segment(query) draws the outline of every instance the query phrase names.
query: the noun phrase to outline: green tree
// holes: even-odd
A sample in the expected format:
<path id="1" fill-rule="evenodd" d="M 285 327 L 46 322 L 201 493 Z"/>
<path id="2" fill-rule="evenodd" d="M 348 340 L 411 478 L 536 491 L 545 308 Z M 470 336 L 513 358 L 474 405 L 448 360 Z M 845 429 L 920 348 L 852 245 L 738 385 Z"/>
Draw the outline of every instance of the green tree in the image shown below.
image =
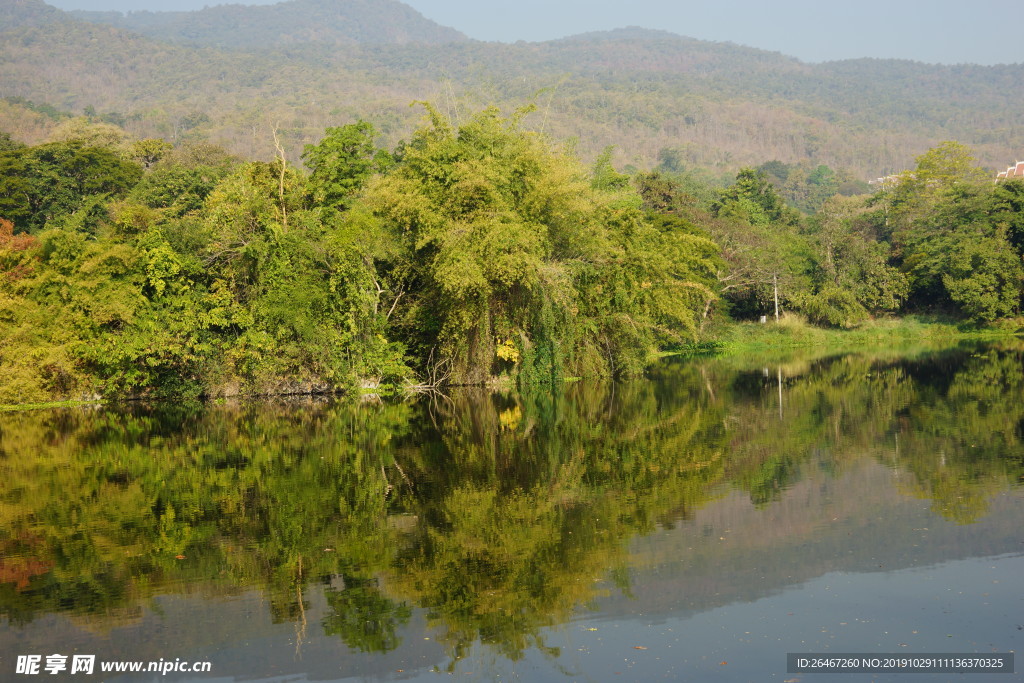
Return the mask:
<path id="1" fill-rule="evenodd" d="M 958 184 L 971 184 L 990 180 L 990 174 L 979 167 L 972 151 L 967 146 L 955 141 L 945 141 L 916 158 L 916 168 L 913 174 L 913 182 L 917 187 L 949 189 Z"/>
<path id="2" fill-rule="evenodd" d="M 915 170 L 901 174 L 895 183 L 881 192 L 875 201 L 885 207 L 887 227 L 896 232 L 910 230 L 915 221 L 924 220 L 942 202 L 958 191 L 990 180 L 988 173 L 978 165 L 973 153 L 967 146 L 955 141 L 946 141 L 917 157 Z M 897 242 L 901 236 L 896 235 Z"/>
<path id="3" fill-rule="evenodd" d="M 161 209 L 165 217 L 172 218 L 199 211 L 210 193 L 224 177 L 240 164 L 221 148 L 212 145 L 196 144 L 167 149 L 158 140 L 144 152 L 148 158 L 155 159 L 142 179 L 133 189 L 129 197 L 133 201 L 140 202 L 151 208 Z"/>
<path id="4" fill-rule="evenodd" d="M 690 214 L 703 204 L 703 195 L 711 189 L 706 187 L 695 187 L 692 181 L 688 183 L 678 178 L 659 171 L 654 171 L 647 173 L 638 173 L 633 178 L 633 184 L 643 200 L 643 209 L 656 214 Z"/>
<path id="5" fill-rule="evenodd" d="M 793 226 L 799 222 L 799 214 L 787 206 L 772 186 L 765 173 L 747 167 L 739 171 L 733 184 L 721 192 L 719 197 L 711 206 L 713 216 L 725 218 L 735 218 L 756 226 L 762 226 L 771 224 Z"/>
<path id="6" fill-rule="evenodd" d="M 832 169 L 825 165 L 812 166 L 805 164 L 787 164 L 776 160 L 759 165 L 755 171 L 764 174 L 782 198 L 791 206 L 807 214 L 811 214 L 818 210 L 824 201 L 836 194 L 839 190 L 840 182 L 839 175 Z"/>
<path id="7" fill-rule="evenodd" d="M 24 146 L 12 139 L 10 134 L 6 132 L 0 131 L 0 152 L 5 152 L 17 149 Z"/>
<path id="8" fill-rule="evenodd" d="M 401 162 L 382 179 L 368 187 L 366 202 L 377 222 L 402 250 L 397 259 L 406 263 L 401 290 L 406 293 L 392 319 L 392 327 L 425 364 L 426 376 L 446 376 L 452 382 L 479 383 L 505 372 L 526 381 L 566 374 L 632 373 L 643 367 L 647 353 L 660 342 L 694 333 L 703 300 L 695 307 L 687 293 L 701 288 L 687 276 L 705 256 L 683 244 L 685 239 L 661 235 L 642 215 L 640 198 L 623 185 L 604 191 L 595 189 L 576 161 L 538 135 L 522 129 L 523 111 L 506 120 L 494 108 L 481 112 L 456 130 L 429 105 L 430 125 L 419 130 L 404 149 Z"/>
<path id="9" fill-rule="evenodd" d="M 598 156 L 593 166 L 591 174 L 591 185 L 594 189 L 602 191 L 613 191 L 625 189 L 629 183 L 629 177 L 616 171 L 612 164 L 612 158 L 614 151 L 614 146 L 608 146 Z"/>
<path id="10" fill-rule="evenodd" d="M 76 142 L 85 147 L 99 147 L 130 158 L 132 144 L 128 133 L 118 126 L 108 123 L 95 122 L 88 117 L 83 116 L 65 120 L 54 129 L 49 137 L 51 142 Z"/>
<path id="11" fill-rule="evenodd" d="M 961 233 L 948 253 L 948 266 L 942 276 L 942 282 L 951 299 L 969 319 L 979 322 L 988 322 L 1019 313 L 1021 297 L 1024 292 L 1024 269 L 1019 255 L 1014 253 L 1002 232 L 991 235 Z"/>
<path id="12" fill-rule="evenodd" d="M 213 266 L 245 316 L 228 354 L 232 361 L 232 371 L 254 390 L 267 390 L 280 382 L 314 383 L 330 387 L 343 386 L 360 378 L 396 378 L 404 374 L 400 349 L 389 344 L 383 335 L 383 318 L 377 309 L 372 265 L 365 256 L 366 245 L 358 223 L 348 222 L 330 226 L 323 224 L 321 213 L 307 204 L 308 190 L 305 177 L 293 168 L 281 169 L 280 163 L 251 163 L 242 166 L 218 184 L 205 203 L 204 220 L 210 239 L 204 250 L 207 264 Z"/>
<path id="13" fill-rule="evenodd" d="M 815 292 L 807 296 L 800 307 L 813 320 L 835 326 L 849 326 L 867 317 L 868 312 L 895 311 L 903 304 L 909 292 L 909 281 L 905 274 L 889 263 L 891 248 L 889 244 L 877 240 L 867 217 L 870 211 L 863 199 L 834 196 L 827 200 L 809 223 L 809 237 L 811 241 L 815 268 L 814 280 Z"/>
<path id="14" fill-rule="evenodd" d="M 783 306 L 795 305 L 807 291 L 809 284 L 807 274 L 810 267 L 807 240 L 798 232 L 799 212 L 785 205 L 765 175 L 752 169 L 743 169 L 737 174 L 735 183 L 721 192 L 711 207 L 712 216 L 718 220 L 708 223 L 709 232 L 722 247 L 726 267 L 719 275 L 723 290 L 736 315 L 746 317 L 765 314 L 778 316 Z"/>
<path id="15" fill-rule="evenodd" d="M 103 147 L 90 147 L 74 141 L 55 143 L 0 152 L 0 215 L 14 222 L 17 231 L 36 232 L 50 221 L 58 218 L 65 219 L 80 211 L 86 211 L 108 198 L 124 196 L 141 179 L 142 171 L 138 165 L 124 160 L 120 155 Z"/>
<path id="16" fill-rule="evenodd" d="M 130 158 L 139 163 L 145 168 L 148 169 L 168 154 L 173 149 L 173 145 L 165 140 L 157 138 L 149 138 L 133 142 L 128 149 L 128 154 Z"/>
<path id="17" fill-rule="evenodd" d="M 362 121 L 344 126 L 326 129 L 325 135 L 317 145 L 307 145 L 302 158 L 311 171 L 309 186 L 316 204 L 334 208 L 345 209 L 372 174 L 385 169 L 390 164 L 390 156 L 385 151 L 377 149 L 374 143 L 377 133 L 372 124 Z"/>
<path id="18" fill-rule="evenodd" d="M 993 189 L 992 196 L 992 222 L 1005 227 L 1007 237 L 1017 253 L 1024 255 L 1024 180 L 1016 179 L 998 183 Z"/>
<path id="19" fill-rule="evenodd" d="M 1018 184 L 993 185 L 976 165 L 968 149 L 961 144 L 946 142 L 919 158 L 918 169 L 880 199 L 890 203 L 894 227 L 893 240 L 902 257 L 902 268 L 909 275 L 911 286 L 911 303 L 919 307 L 954 308 L 971 320 L 985 322 L 1017 313 L 1023 292 L 1021 253 L 1014 243 L 1019 241 Z"/>

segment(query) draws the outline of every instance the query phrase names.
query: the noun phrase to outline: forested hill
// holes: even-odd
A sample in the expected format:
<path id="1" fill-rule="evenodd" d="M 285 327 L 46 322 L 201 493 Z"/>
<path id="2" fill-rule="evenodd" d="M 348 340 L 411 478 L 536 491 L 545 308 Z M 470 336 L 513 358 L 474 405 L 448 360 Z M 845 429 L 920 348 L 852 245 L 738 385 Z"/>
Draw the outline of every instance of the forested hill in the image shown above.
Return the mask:
<path id="1" fill-rule="evenodd" d="M 332 44 L 440 44 L 468 40 L 460 32 L 428 20 L 411 7 L 395 0 L 289 0 L 274 5 L 248 6 L 233 4 L 214 6 L 191 12 L 159 12 L 141 11 L 128 13 L 75 11 L 71 15 L 86 21 L 108 24 L 164 41 L 224 48 L 254 48 L 313 42 Z"/>
<path id="2" fill-rule="evenodd" d="M 67 15 L 59 9 L 49 6 L 41 0 L 0 0 L 0 29 L 4 30 L 25 28 L 50 24 L 67 20 Z"/>
<path id="3" fill-rule="evenodd" d="M 434 101 L 454 118 L 494 103 L 508 112 L 529 102 L 538 104 L 537 126 L 557 139 L 575 139 L 580 155 L 591 160 L 606 146 L 616 146 L 616 164 L 640 167 L 702 168 L 727 177 L 743 166 L 774 160 L 849 169 L 864 180 L 911 167 L 914 157 L 945 139 L 970 145 L 986 168 L 1003 168 L 1024 153 L 1024 66 L 943 66 L 891 60 L 863 59 L 812 65 L 778 53 L 633 28 L 536 43 L 503 44 L 474 41 L 430 22 L 397 0 L 297 0 L 269 6 L 224 6 L 188 13 L 71 14 L 58 11 L 39 0 L 0 0 L 0 97 L 0 130 L 28 144 L 42 141 L 53 122 L 39 113 L 47 108 L 78 114 L 92 112 L 140 137 L 208 139 L 250 159 L 274 156 L 272 128 L 296 162 L 303 145 L 317 141 L 325 128 L 363 119 L 374 122 L 389 145 L 410 134 L 421 115 L 411 101 Z"/>

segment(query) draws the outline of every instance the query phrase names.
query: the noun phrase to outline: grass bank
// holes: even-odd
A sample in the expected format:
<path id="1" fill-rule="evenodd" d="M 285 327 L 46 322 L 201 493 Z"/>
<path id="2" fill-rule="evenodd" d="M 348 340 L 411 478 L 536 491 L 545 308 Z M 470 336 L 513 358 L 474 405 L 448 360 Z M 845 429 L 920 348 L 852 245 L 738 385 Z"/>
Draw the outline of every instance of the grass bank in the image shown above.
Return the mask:
<path id="1" fill-rule="evenodd" d="M 709 339 L 680 349 L 680 353 L 692 355 L 725 354 L 748 354 L 804 348 L 817 348 L 837 351 L 862 347 L 906 347 L 947 346 L 961 341 L 1005 338 L 1024 334 L 1024 319 L 1010 319 L 984 326 L 921 316 L 909 316 L 874 319 L 851 329 L 831 329 L 814 326 L 796 314 L 787 314 L 778 322 L 772 321 L 765 323 L 749 322 L 725 323 L 710 332 Z"/>
<path id="2" fill-rule="evenodd" d="M 23 411 L 67 407 L 75 407 L 101 405 L 101 401 L 89 400 L 91 401 L 65 401 L 19 404 L 0 404 L 0 413 L 7 412 Z"/>

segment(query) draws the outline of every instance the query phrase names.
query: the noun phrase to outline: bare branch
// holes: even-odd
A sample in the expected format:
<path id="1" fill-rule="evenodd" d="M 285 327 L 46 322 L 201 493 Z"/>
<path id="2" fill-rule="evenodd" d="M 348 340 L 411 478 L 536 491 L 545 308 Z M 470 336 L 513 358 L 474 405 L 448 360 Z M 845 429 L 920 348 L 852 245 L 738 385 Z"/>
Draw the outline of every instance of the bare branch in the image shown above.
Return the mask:
<path id="1" fill-rule="evenodd" d="M 285 202 L 285 178 L 287 162 L 284 150 L 280 142 L 278 134 L 278 125 L 276 122 L 272 130 L 274 142 L 281 164 L 279 183 L 279 198 L 283 229 L 287 231 L 288 226 L 287 221 L 287 214 Z"/>
<path id="2" fill-rule="evenodd" d="M 396 296 L 384 320 L 389 320 L 397 305 L 402 296 L 405 294 L 405 290 L 401 290 Z"/>

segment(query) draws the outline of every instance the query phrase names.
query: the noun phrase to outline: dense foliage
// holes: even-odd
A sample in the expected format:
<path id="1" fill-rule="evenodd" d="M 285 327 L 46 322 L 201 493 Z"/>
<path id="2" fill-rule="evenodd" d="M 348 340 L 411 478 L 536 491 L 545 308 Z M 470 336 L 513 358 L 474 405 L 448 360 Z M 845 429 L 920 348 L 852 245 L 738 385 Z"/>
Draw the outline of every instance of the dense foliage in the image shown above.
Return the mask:
<path id="1" fill-rule="evenodd" d="M 290 163 L 279 140 L 276 160 L 242 162 L 208 143 L 135 140 L 118 126 L 95 118 L 64 119 L 44 145 L 23 146 L 8 137 L 0 156 L 0 363 L 5 370 L 0 403 L 22 403 L 93 396 L 204 395 L 330 391 L 363 386 L 550 382 L 572 376 L 636 375 L 654 353 L 714 336 L 715 321 L 800 313 L 816 324 L 848 328 L 883 313 L 930 310 L 980 324 L 1018 314 L 1024 290 L 1024 182 L 991 183 L 965 146 L 949 141 L 920 156 L 916 169 L 898 176 L 873 195 L 843 196 L 837 174 L 824 166 L 808 171 L 777 162 L 741 170 L 729 186 L 717 190 L 695 174 L 661 168 L 629 175 L 616 170 L 608 147 L 588 171 L 571 152 L 526 125 L 532 106 L 505 117 L 490 107 L 458 124 L 427 104 L 423 127 L 389 152 L 377 146 L 378 131 L 366 121 L 327 129 L 321 140 L 304 148 L 305 169 Z"/>
<path id="2" fill-rule="evenodd" d="M 1024 293 L 1024 272 L 1020 237 L 1024 181 L 993 182 L 964 145 L 948 141 L 918 157 L 916 168 L 890 179 L 873 194 L 845 197 L 837 189 L 812 216 L 804 216 L 783 201 L 768 171 L 779 165 L 765 164 L 760 170 L 746 169 L 709 204 L 710 217 L 698 207 L 684 208 L 694 220 L 703 224 L 721 246 L 726 266 L 719 272 L 720 292 L 735 317 L 747 318 L 774 313 L 776 304 L 783 310 L 799 312 L 817 324 L 848 328 L 881 313 L 905 311 L 940 313 L 980 324 L 1018 315 Z"/>
<path id="3" fill-rule="evenodd" d="M 436 358 L 456 382 L 480 383 L 495 374 L 515 369 L 532 378 L 583 374 L 636 373 L 657 344 L 695 337 L 698 310 L 714 295 L 707 285 L 714 246 L 702 238 L 676 231 L 659 232 L 644 216 L 637 195 L 627 187 L 605 189 L 589 181 L 578 164 L 534 134 L 521 131 L 518 119 L 504 120 L 491 108 L 456 130 L 434 111 L 430 126 L 421 130 L 403 150 L 400 164 L 368 190 L 366 200 L 379 227 L 394 236 L 400 252 L 387 266 L 396 297 L 407 293 L 395 309 L 395 327 L 420 358 Z"/>
<path id="4" fill-rule="evenodd" d="M 304 152 L 308 173 L 285 161 L 240 163 L 212 147 L 192 144 L 174 148 L 158 140 L 130 142 L 109 133 L 109 124 L 76 124 L 68 141 L 0 151 L 6 173 L 0 181 L 0 206 L 7 218 L 0 246 L 4 382 L 0 401 L 15 403 L 89 395 L 222 394 L 334 390 L 362 382 L 484 383 L 498 376 L 531 383 L 571 375 L 636 374 L 659 346 L 695 340 L 700 316 L 713 298 L 715 244 L 695 231 L 653 221 L 626 177 L 609 168 L 590 175 L 572 156 L 521 125 L 526 110 L 507 120 L 490 108 L 457 128 L 428 106 L 430 121 L 392 154 L 375 148 L 373 127 L 363 122 L 333 129 Z"/>

